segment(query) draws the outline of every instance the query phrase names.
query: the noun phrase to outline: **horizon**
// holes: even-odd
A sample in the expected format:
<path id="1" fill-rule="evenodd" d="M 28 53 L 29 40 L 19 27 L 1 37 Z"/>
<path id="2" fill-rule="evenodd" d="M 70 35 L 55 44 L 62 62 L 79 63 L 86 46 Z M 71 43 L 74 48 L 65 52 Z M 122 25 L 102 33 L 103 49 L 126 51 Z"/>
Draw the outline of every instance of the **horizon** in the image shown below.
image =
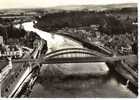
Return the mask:
<path id="1" fill-rule="evenodd" d="M 137 5 L 137 3 L 119 3 L 117 4 L 88 4 L 74 5 L 61 5 L 49 7 L 36 7 L 22 8 L 0 8 L 0 10 L 8 10 L 12 9 L 10 10 L 15 9 L 47 9 L 47 8 L 51 9 L 59 7 L 73 6 L 89 6 L 87 5 L 94 6 L 102 6 L 115 5 L 119 5 L 132 4 L 136 4 Z M 137 7 L 138 6 L 136 6 L 136 7 Z"/>
<path id="2" fill-rule="evenodd" d="M 9 0 L 11 1 L 7 0 L 0 0 L 0 9 L 23 9 L 38 8 L 51 8 L 61 6 L 67 6 L 74 5 L 72 6 L 87 5 L 105 5 L 120 4 L 125 4 L 130 3 L 130 4 L 134 3 L 137 4 L 138 2 L 138 0 L 107 0 L 109 1 L 101 0 L 73 0 L 69 1 L 63 0 L 38 0 L 30 1 L 30 4 L 28 1 L 30 0 Z"/>

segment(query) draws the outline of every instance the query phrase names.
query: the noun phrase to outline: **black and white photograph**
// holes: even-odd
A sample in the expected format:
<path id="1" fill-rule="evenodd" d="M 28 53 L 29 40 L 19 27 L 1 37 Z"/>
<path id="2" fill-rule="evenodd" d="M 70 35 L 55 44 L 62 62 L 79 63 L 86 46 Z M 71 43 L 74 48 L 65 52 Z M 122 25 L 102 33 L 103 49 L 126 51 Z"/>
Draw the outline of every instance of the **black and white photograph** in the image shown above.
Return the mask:
<path id="1" fill-rule="evenodd" d="M 138 0 L 0 0 L 0 98 L 137 98 L 138 96 L 138 50 Z"/>

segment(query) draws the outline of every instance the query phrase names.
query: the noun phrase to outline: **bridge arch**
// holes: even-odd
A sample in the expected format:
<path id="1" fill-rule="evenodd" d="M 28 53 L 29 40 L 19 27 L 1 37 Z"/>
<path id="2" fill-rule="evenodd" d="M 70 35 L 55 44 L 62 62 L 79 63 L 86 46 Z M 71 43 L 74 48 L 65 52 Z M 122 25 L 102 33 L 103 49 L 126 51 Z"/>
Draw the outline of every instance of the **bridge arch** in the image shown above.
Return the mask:
<path id="1" fill-rule="evenodd" d="M 105 55 L 96 51 L 91 50 L 84 48 L 63 48 L 65 49 L 61 49 L 54 51 L 53 51 L 45 55 L 44 54 L 44 59 L 49 58 L 61 58 L 59 57 L 64 58 L 65 58 L 68 57 L 66 58 L 71 57 L 75 58 L 78 57 L 90 57 L 101 56 L 105 56 Z"/>

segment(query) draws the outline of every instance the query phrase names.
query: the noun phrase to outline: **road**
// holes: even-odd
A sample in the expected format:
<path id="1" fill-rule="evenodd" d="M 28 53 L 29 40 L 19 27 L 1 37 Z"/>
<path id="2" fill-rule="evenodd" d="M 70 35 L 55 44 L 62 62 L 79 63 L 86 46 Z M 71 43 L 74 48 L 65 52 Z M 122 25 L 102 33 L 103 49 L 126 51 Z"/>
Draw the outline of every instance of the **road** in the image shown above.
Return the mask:
<path id="1" fill-rule="evenodd" d="M 117 81 L 113 76 L 109 78 L 104 78 L 107 77 L 109 69 L 106 64 L 103 62 L 101 63 L 80 63 L 74 64 L 76 63 L 64 64 L 56 64 L 44 65 L 41 69 L 41 73 L 37 81 L 34 86 L 30 97 L 62 97 L 110 97 L 135 97 L 137 96 L 130 91 L 123 85 L 118 82 Z M 70 47 L 77 47 L 82 48 L 84 47 L 80 44 L 67 38 L 62 36 L 56 35 L 37 29 L 33 27 L 33 22 L 26 22 L 28 23 L 23 23 L 24 29 L 27 31 L 31 31 L 35 32 L 42 38 L 46 40 L 47 40 L 48 44 L 49 52 L 60 49 Z M 18 26 L 19 25 L 15 26 L 18 27 Z"/>

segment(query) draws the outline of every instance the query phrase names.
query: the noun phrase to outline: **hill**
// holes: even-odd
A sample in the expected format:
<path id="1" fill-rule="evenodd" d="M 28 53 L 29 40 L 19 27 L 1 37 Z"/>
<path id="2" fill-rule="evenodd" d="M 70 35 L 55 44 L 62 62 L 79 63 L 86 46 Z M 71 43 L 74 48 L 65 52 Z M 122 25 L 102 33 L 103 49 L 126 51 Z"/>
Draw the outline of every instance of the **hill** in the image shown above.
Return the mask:
<path id="1" fill-rule="evenodd" d="M 84 9 L 91 10 L 99 11 L 108 10 L 119 9 L 126 8 L 130 8 L 137 7 L 137 4 L 135 3 L 127 3 L 123 4 L 116 4 L 102 5 L 73 5 L 59 6 L 48 8 L 51 9 L 55 9 L 59 10 L 57 9 L 62 10 L 86 10 Z"/>

